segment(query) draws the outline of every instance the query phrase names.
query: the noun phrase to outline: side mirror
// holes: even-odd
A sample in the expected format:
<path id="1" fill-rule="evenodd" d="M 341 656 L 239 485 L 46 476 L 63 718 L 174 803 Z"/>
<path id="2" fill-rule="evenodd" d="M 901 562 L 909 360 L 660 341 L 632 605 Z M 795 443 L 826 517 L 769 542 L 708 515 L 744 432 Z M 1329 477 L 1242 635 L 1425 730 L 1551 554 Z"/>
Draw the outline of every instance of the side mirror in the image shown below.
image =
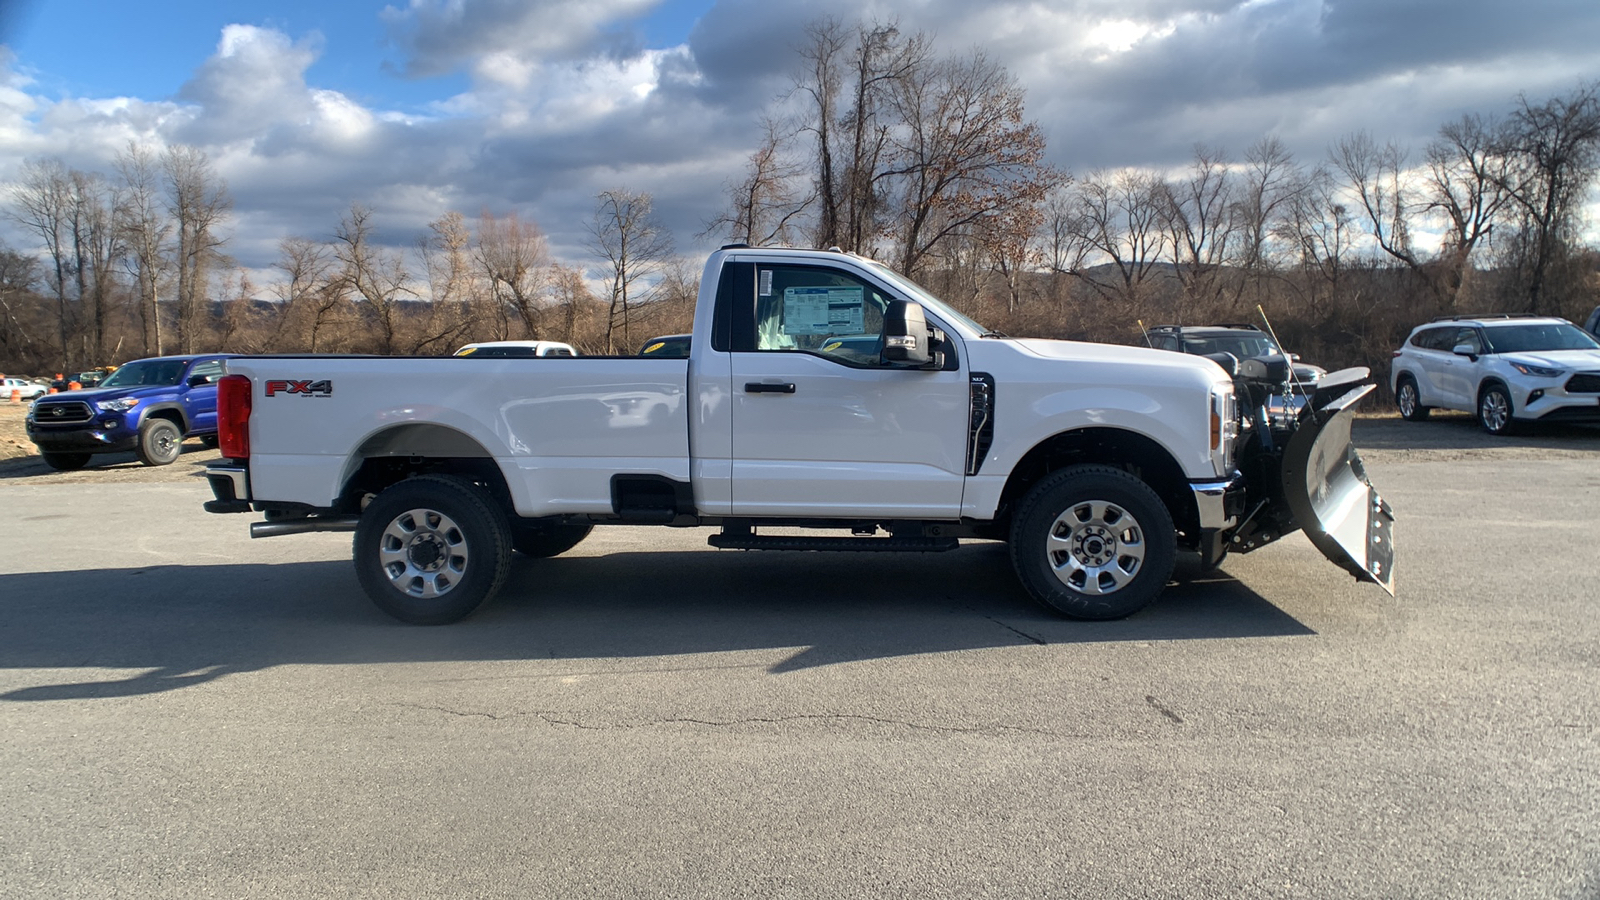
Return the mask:
<path id="1" fill-rule="evenodd" d="M 196 387 L 204 385 L 208 383 L 208 378 L 204 375 L 192 375 L 187 381 L 187 385 L 190 387 Z"/>
<path id="2" fill-rule="evenodd" d="M 942 342 L 942 335 L 937 335 L 928 325 L 923 307 L 914 301 L 896 300 L 890 303 L 884 314 L 884 337 L 883 360 L 896 368 L 942 368 L 944 363 L 943 355 L 934 344 Z"/>
<path id="3" fill-rule="evenodd" d="M 1456 355 L 1465 356 L 1474 361 L 1477 359 L 1477 349 L 1471 344 L 1464 343 L 1455 345 L 1452 352 Z"/>

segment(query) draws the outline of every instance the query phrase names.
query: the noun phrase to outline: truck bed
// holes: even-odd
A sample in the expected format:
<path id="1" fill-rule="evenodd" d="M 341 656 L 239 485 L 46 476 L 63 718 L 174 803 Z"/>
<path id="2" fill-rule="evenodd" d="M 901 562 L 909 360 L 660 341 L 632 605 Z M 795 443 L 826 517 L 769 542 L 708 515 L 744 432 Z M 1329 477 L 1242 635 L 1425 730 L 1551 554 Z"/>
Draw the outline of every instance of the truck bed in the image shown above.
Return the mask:
<path id="1" fill-rule="evenodd" d="M 687 482 L 689 474 L 688 360 L 604 357 L 481 359 L 386 357 L 279 356 L 230 359 L 227 372 L 249 376 L 268 395 L 254 399 L 250 477 L 256 496 L 327 507 L 362 455 L 492 457 L 505 473 L 519 515 L 610 512 L 610 479 L 617 472 L 659 475 Z"/>

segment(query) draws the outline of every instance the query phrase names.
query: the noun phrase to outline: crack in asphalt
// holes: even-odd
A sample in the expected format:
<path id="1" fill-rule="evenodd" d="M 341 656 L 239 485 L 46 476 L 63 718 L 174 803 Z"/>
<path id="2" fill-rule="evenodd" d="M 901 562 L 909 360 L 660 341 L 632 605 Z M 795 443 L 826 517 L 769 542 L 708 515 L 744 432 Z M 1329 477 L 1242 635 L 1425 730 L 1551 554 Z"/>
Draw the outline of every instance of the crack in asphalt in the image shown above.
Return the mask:
<path id="1" fill-rule="evenodd" d="M 1050 730 L 1004 725 L 978 726 L 955 726 L 937 725 L 859 714 L 803 714 L 775 717 L 745 717 L 723 720 L 688 717 L 670 717 L 634 723 L 595 724 L 562 717 L 554 713 L 541 711 L 501 714 L 479 711 L 464 711 L 447 707 L 412 704 L 396 704 L 403 707 L 421 711 L 441 713 L 462 718 L 479 718 L 496 721 L 533 717 L 549 725 L 596 731 L 615 730 L 629 730 L 674 725 L 694 725 L 712 728 L 727 728 L 751 725 L 781 725 L 793 722 L 844 721 L 891 726 L 935 733 L 956 734 L 1024 733 L 1045 736 L 1059 736 Z"/>

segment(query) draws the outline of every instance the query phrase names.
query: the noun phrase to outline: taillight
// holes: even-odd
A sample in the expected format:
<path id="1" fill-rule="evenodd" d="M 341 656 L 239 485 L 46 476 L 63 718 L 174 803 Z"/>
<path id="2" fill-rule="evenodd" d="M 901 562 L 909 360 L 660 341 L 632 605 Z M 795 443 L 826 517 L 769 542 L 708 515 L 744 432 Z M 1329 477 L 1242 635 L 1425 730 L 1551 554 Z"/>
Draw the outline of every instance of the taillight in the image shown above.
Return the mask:
<path id="1" fill-rule="evenodd" d="M 218 383 L 217 405 L 219 446 L 223 457 L 240 460 L 248 459 L 250 452 L 248 424 L 252 409 L 252 387 L 250 379 L 245 375 L 231 374 L 221 378 Z"/>

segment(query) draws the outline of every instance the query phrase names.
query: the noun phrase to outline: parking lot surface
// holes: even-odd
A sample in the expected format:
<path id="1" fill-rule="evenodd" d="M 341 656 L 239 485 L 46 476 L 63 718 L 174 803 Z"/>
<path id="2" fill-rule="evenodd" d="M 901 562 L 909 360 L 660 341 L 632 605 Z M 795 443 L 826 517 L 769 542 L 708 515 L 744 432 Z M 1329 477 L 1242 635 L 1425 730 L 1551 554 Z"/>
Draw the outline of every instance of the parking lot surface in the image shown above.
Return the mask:
<path id="1" fill-rule="evenodd" d="M 0 528 L 27 541 L 0 555 L 0 863 L 7 897 L 1363 897 L 1600 897 L 1600 553 L 1600 456 L 1592 429 L 1482 443 L 1468 420 L 1435 422 L 1362 421 L 1356 432 L 1373 479 L 1399 514 L 1398 598 L 1344 576 L 1297 535 L 1203 575 L 1186 564 L 1159 603 L 1125 622 L 1074 623 L 1037 608 L 1013 582 L 1001 545 L 972 543 L 953 553 L 920 555 L 738 553 L 705 547 L 706 530 L 603 528 L 565 557 L 515 562 L 510 587 L 479 615 L 452 627 L 415 629 L 385 618 L 360 595 L 343 534 L 248 540 L 248 516 L 208 516 L 198 450 L 160 471 L 119 464 L 68 474 L 17 474 L 24 461 L 0 469 Z"/>

